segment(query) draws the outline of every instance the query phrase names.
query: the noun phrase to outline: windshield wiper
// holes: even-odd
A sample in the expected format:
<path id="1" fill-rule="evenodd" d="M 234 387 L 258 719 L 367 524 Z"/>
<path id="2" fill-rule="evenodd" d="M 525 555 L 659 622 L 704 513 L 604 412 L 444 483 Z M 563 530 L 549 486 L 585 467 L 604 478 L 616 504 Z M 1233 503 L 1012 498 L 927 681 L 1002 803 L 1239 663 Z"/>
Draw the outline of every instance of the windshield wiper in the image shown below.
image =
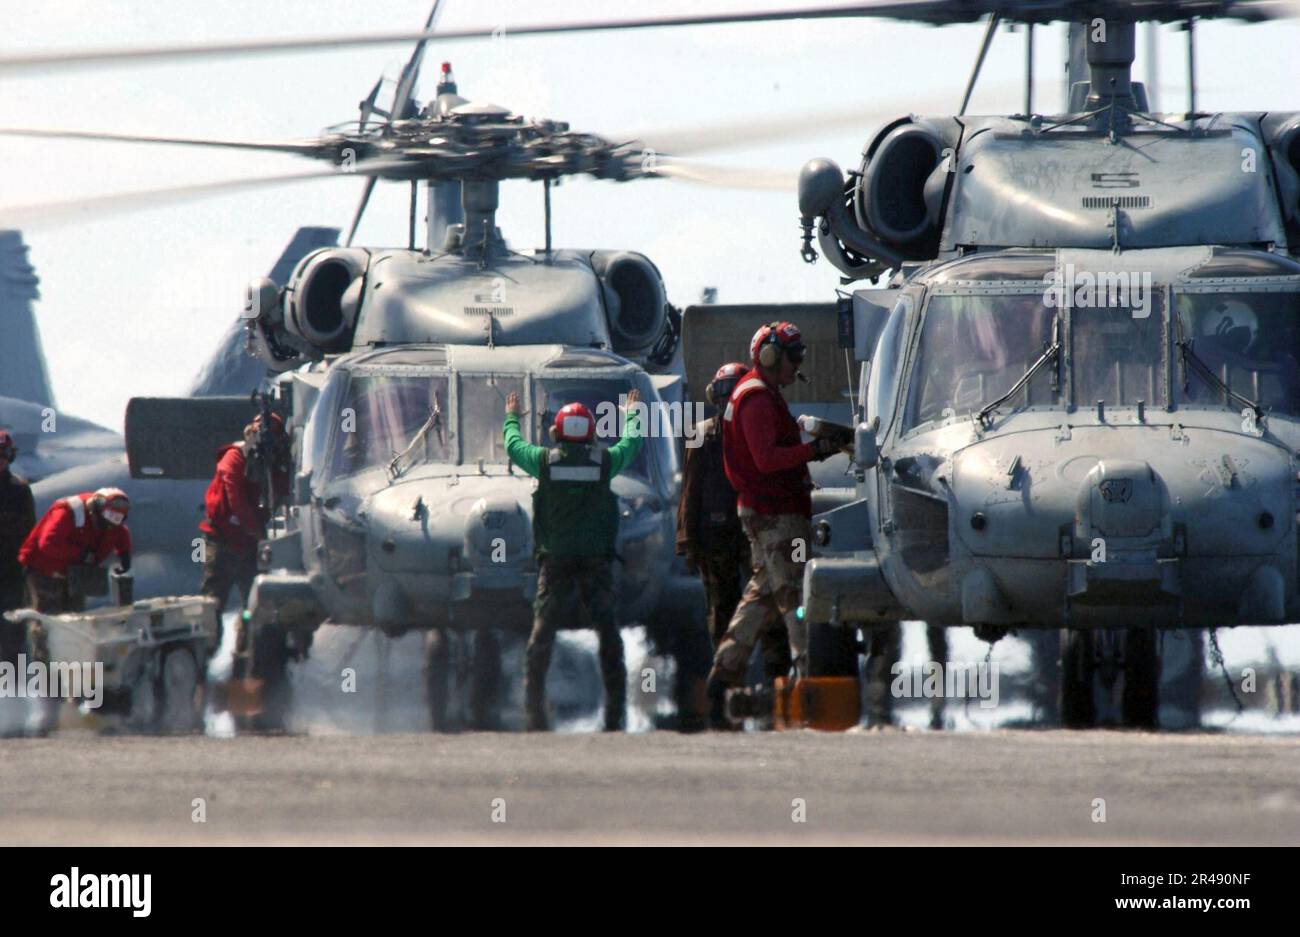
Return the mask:
<path id="1" fill-rule="evenodd" d="M 1213 388 L 1224 394 L 1226 398 L 1236 401 L 1253 411 L 1257 421 L 1262 420 L 1264 416 L 1263 409 L 1259 403 L 1231 389 L 1193 350 L 1193 340 L 1185 338 L 1182 316 L 1176 316 L 1176 344 L 1180 351 L 1180 359 L 1182 366 L 1182 382 L 1184 394 L 1189 394 L 1188 370 L 1194 373 Z"/>
<path id="2" fill-rule="evenodd" d="M 1058 359 L 1062 349 L 1060 337 L 1060 319 L 1058 314 L 1053 321 L 1052 342 L 1015 383 L 1002 395 L 984 406 L 976 415 L 976 421 L 986 429 L 991 425 L 990 418 L 995 410 L 1014 396 L 1029 383 L 1038 372 L 1049 363 Z M 1056 390 L 1056 383 L 1054 379 L 1052 388 Z"/>
<path id="3" fill-rule="evenodd" d="M 411 453 L 424 441 L 430 431 L 437 431 L 440 445 L 445 448 L 446 440 L 440 396 L 435 392 L 433 406 L 429 416 L 417 431 L 405 449 L 394 457 L 387 466 L 390 479 L 395 480 L 419 462 L 418 458 L 411 457 Z"/>

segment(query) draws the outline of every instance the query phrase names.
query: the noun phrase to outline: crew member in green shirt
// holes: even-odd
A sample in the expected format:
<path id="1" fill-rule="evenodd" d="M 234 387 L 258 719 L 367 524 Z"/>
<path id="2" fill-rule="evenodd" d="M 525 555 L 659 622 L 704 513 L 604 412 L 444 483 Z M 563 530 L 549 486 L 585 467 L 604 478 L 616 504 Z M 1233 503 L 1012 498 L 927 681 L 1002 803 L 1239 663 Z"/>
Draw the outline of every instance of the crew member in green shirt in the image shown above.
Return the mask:
<path id="1" fill-rule="evenodd" d="M 526 726 L 529 731 L 545 731 L 548 727 L 544 685 L 557 629 L 563 624 L 574 624 L 585 607 L 587 624 L 598 632 L 601 673 L 605 691 L 604 730 L 622 731 L 625 718 L 626 677 L 622 641 L 617 622 L 611 562 L 614 557 L 619 518 L 618 504 L 609 482 L 636 458 L 643 442 L 635 409 L 639 393 L 634 389 L 627 394 L 627 412 L 621 437 L 612 447 L 603 450 L 594 444 L 595 420 L 583 403 L 571 403 L 561 408 L 550 431 L 556 446 L 552 448 L 528 444 L 519 429 L 520 404 L 517 393 L 508 395 L 503 433 L 509 459 L 539 482 L 533 497 L 533 527 L 538 573 L 532 632 L 527 646 L 524 685 Z"/>

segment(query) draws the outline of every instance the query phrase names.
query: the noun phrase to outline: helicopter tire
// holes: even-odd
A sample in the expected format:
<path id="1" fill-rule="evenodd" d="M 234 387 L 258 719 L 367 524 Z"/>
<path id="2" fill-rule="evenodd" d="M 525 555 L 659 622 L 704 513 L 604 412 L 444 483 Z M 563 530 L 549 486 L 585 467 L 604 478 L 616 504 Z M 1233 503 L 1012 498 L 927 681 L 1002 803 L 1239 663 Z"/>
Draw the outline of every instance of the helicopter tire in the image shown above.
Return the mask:
<path id="1" fill-rule="evenodd" d="M 486 628 L 475 632 L 472 668 L 469 691 L 469 716 L 471 728 L 477 731 L 499 731 L 501 715 L 501 691 L 504 680 L 501 663 L 501 648 L 498 634 L 494 629 Z"/>
<path id="2" fill-rule="evenodd" d="M 1155 629 L 1148 627 L 1131 627 L 1126 630 L 1124 638 L 1124 680 L 1121 701 L 1121 713 L 1122 725 L 1133 728 L 1156 729 L 1159 725 L 1159 700 L 1160 658 Z"/>
<path id="3" fill-rule="evenodd" d="M 836 625 L 815 622 L 808 625 L 808 677 L 858 677 L 858 646 L 855 628 L 848 625 Z"/>
<path id="4" fill-rule="evenodd" d="M 450 698 L 451 656 L 450 635 L 446 629 L 432 628 L 426 640 L 424 678 L 432 731 L 440 733 L 451 731 L 449 702 Z"/>
<path id="5" fill-rule="evenodd" d="M 262 732 L 281 732 L 287 728 L 292 700 L 292 695 L 288 672 L 289 654 L 285 629 L 277 622 L 265 622 L 254 628 L 251 638 L 253 649 L 250 676 L 263 681 L 262 711 L 251 718 L 252 729 Z"/>
<path id="6" fill-rule="evenodd" d="M 1061 725 L 1067 728 L 1092 728 L 1096 722 L 1096 709 L 1094 695 L 1095 662 L 1092 635 L 1087 629 L 1067 628 L 1060 631 L 1060 702 L 1059 709 Z"/>

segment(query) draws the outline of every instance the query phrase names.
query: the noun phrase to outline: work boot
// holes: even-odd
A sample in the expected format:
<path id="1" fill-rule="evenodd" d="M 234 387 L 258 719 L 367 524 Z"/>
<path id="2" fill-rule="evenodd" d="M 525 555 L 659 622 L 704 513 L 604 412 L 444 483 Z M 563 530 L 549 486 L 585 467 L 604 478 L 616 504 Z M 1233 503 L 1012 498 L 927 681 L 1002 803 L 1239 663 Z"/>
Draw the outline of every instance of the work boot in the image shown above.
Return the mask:
<path id="1" fill-rule="evenodd" d="M 727 693 L 732 685 L 731 681 L 727 680 L 715 666 L 710 672 L 706 686 L 706 695 L 709 701 L 710 723 L 711 728 L 718 731 L 732 731 L 740 727 L 732 721 L 727 712 Z"/>
<path id="2" fill-rule="evenodd" d="M 544 732 L 549 730 L 544 684 L 542 680 L 530 679 L 526 676 L 524 684 L 525 712 L 525 730 L 531 732 Z"/>

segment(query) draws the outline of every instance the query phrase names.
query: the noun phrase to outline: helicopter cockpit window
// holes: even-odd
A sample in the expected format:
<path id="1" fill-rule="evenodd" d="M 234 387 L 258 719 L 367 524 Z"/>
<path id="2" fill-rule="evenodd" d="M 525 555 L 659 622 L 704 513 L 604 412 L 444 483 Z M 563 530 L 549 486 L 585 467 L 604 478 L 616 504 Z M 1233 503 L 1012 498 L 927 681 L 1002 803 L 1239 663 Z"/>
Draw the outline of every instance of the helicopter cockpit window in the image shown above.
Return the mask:
<path id="1" fill-rule="evenodd" d="M 1042 292 L 1014 295 L 932 295 L 927 306 L 909 388 L 906 425 L 908 429 L 943 418 L 949 409 L 959 417 L 975 413 L 1008 392 L 1052 345 L 1055 310 L 1045 306 Z M 1025 406 L 1049 406 L 1059 403 L 1059 392 L 1053 388 L 1054 363 L 1040 368 L 1019 392 L 1001 405 L 1002 413 Z"/>
<path id="2" fill-rule="evenodd" d="M 597 443 L 603 447 L 608 447 L 617 441 L 622 430 L 621 421 L 618 417 L 621 397 L 626 395 L 631 388 L 625 381 L 543 381 L 540 386 L 537 410 L 541 423 L 543 435 L 538 439 L 541 445 L 553 445 L 545 431 L 553 424 L 556 413 L 567 403 L 580 402 L 589 408 L 596 420 Z M 634 462 L 625 468 L 623 472 L 647 482 L 652 481 L 652 459 L 650 455 L 655 439 L 647 438 Z"/>
<path id="3" fill-rule="evenodd" d="M 524 400 L 524 381 L 521 375 L 469 375 L 461 374 L 458 401 L 462 445 L 461 462 L 471 465 L 481 459 L 488 463 L 504 464 L 507 460 L 501 429 L 506 399 L 511 392 L 518 393 Z"/>
<path id="4" fill-rule="evenodd" d="M 1242 410 L 1242 402 L 1225 394 L 1223 387 L 1200 372 L 1200 364 L 1236 395 L 1258 404 L 1263 410 L 1300 416 L 1300 293 L 1244 292 L 1178 293 L 1176 299 L 1175 339 L 1188 343 L 1186 352 L 1175 359 L 1174 382 L 1178 403 L 1221 406 Z"/>
<path id="5" fill-rule="evenodd" d="M 896 393 L 901 369 L 902 341 L 906 331 L 906 322 L 913 303 L 911 296 L 902 296 L 892 311 L 878 340 L 872 358 L 866 403 L 866 419 L 870 421 L 879 417 L 881 435 L 888 430 L 894 409 Z"/>
<path id="6" fill-rule="evenodd" d="M 1071 336 L 1071 371 L 1074 401 L 1078 407 L 1092 406 L 1100 399 L 1110 406 L 1135 406 L 1139 401 L 1163 406 L 1165 402 L 1164 339 L 1165 316 L 1163 291 L 1148 293 L 1148 302 L 1138 306 L 1121 304 L 1089 307 L 1073 306 L 1070 310 Z"/>
<path id="7" fill-rule="evenodd" d="M 346 476 L 389 463 L 402 452 L 417 462 L 449 461 L 453 452 L 447 377 L 438 375 L 395 375 L 353 372 L 337 416 L 338 424 L 334 436 L 331 470 L 332 477 Z M 415 443 L 418 451 L 407 452 Z"/>

